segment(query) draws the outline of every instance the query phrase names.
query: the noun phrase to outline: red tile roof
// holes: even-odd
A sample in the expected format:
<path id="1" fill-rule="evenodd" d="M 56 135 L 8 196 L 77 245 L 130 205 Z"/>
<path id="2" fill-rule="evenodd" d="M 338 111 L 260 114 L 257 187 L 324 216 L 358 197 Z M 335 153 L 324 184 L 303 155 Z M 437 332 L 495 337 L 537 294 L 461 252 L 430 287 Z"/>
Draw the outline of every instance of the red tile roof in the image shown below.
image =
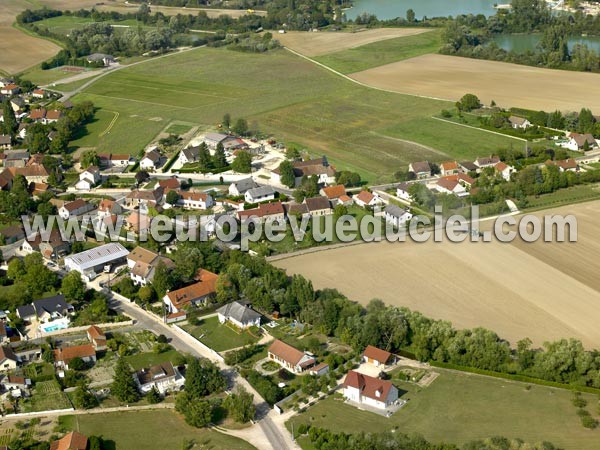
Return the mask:
<path id="1" fill-rule="evenodd" d="M 178 309 L 191 302 L 216 292 L 216 282 L 218 278 L 218 275 L 206 270 L 202 269 L 196 277 L 198 282 L 183 288 L 167 293 L 166 295 L 174 306 Z"/>
<path id="2" fill-rule="evenodd" d="M 373 200 L 374 196 L 371 192 L 363 190 L 358 194 L 357 194 L 356 198 L 366 204 L 368 204 Z"/>
<path id="3" fill-rule="evenodd" d="M 86 345 L 81 345 L 62 348 L 54 350 L 55 361 L 61 361 L 67 363 L 73 359 L 77 357 L 81 358 L 95 356 L 96 352 L 95 348 L 90 344 L 84 344 Z"/>
<path id="4" fill-rule="evenodd" d="M 50 445 L 50 450 L 86 450 L 88 442 L 88 440 L 86 436 L 80 433 L 74 431 L 64 436 L 61 440 L 53 441 Z"/>
<path id="5" fill-rule="evenodd" d="M 346 375 L 343 385 L 345 387 L 352 387 L 358 389 L 363 396 L 379 401 L 385 401 L 393 385 L 390 381 L 383 380 L 359 373 L 351 370 Z"/>
<path id="6" fill-rule="evenodd" d="M 346 191 L 345 186 L 341 185 L 334 185 L 336 186 L 332 186 L 323 188 L 323 191 L 326 197 L 330 199 L 336 199 L 346 194 Z"/>
<path id="7" fill-rule="evenodd" d="M 363 356 L 373 360 L 377 361 L 382 364 L 386 364 L 391 357 L 391 353 L 387 351 L 383 350 L 371 345 L 366 347 L 364 353 L 363 351 Z"/>
<path id="8" fill-rule="evenodd" d="M 297 365 L 303 357 L 304 357 L 305 353 L 284 342 L 280 340 L 275 340 L 271 345 L 267 351 L 272 354 L 293 366 Z"/>

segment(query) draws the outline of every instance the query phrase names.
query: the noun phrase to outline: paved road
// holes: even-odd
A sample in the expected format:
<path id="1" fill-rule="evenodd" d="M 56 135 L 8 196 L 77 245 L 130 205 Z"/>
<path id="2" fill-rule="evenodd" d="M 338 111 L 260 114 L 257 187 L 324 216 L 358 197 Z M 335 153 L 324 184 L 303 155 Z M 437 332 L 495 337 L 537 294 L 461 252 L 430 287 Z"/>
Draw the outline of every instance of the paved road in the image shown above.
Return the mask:
<path id="1" fill-rule="evenodd" d="M 276 413 L 270 407 L 246 380 L 225 364 L 211 352 L 198 345 L 196 340 L 192 338 L 187 339 L 150 313 L 133 303 L 122 301 L 112 296 L 111 303 L 111 308 L 127 315 L 136 320 L 139 326 L 156 334 L 163 334 L 170 340 L 170 344 L 178 350 L 196 357 L 206 358 L 216 363 L 223 371 L 228 380 L 229 389 L 233 389 L 237 386 L 243 386 L 248 392 L 253 393 L 257 412 L 258 427 L 262 432 L 262 438 L 256 435 L 256 427 L 251 427 L 245 436 L 243 432 L 235 433 L 262 449 L 284 450 L 300 448 L 292 440 L 283 423 L 276 423 L 271 419 Z M 90 287 L 99 290 L 100 288 L 97 283 L 91 282 Z"/>

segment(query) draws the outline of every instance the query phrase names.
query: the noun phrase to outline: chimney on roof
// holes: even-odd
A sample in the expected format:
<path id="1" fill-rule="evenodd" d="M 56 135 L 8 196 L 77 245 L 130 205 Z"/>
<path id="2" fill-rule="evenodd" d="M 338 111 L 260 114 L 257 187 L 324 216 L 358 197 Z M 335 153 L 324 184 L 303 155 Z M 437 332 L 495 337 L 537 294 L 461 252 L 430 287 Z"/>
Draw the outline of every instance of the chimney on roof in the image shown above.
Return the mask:
<path id="1" fill-rule="evenodd" d="M 324 154 L 322 160 L 322 164 L 324 167 L 328 167 L 329 165 L 327 158 Z"/>

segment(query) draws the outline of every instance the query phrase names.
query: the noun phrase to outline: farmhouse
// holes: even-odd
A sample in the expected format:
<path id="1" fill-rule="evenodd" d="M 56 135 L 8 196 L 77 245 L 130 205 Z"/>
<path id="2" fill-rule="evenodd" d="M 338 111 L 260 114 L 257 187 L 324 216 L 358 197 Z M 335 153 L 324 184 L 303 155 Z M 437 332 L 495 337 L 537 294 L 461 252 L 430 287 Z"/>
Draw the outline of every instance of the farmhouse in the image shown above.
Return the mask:
<path id="1" fill-rule="evenodd" d="M 67 220 L 71 218 L 80 216 L 94 210 L 94 205 L 91 204 L 82 199 L 77 199 L 73 201 L 66 203 L 58 209 L 58 214 L 62 219 Z"/>
<path id="2" fill-rule="evenodd" d="M 92 344 L 86 344 L 82 345 L 79 345 L 67 347 L 63 347 L 54 350 L 55 367 L 66 369 L 64 370 L 69 370 L 69 364 L 74 358 L 79 358 L 87 363 L 96 362 L 96 350 Z"/>
<path id="3" fill-rule="evenodd" d="M 80 433 L 74 431 L 69 433 L 62 438 L 56 441 L 53 441 L 50 445 L 50 450 L 86 450 L 88 445 L 88 441 L 87 437 Z"/>
<path id="4" fill-rule="evenodd" d="M 231 183 L 229 187 L 228 192 L 230 196 L 234 196 L 236 197 L 244 194 L 251 189 L 258 188 L 259 186 L 251 177 L 240 180 Z"/>
<path id="5" fill-rule="evenodd" d="M 27 183 L 47 183 L 49 173 L 46 168 L 42 165 L 31 165 L 24 167 L 12 167 L 7 169 L 11 174 L 13 178 L 17 175 L 21 175 L 26 178 Z"/>
<path id="6" fill-rule="evenodd" d="M 319 197 L 305 198 L 303 203 L 306 205 L 308 212 L 311 216 L 322 216 L 332 214 L 332 210 L 331 205 L 329 200 L 325 197 L 317 196 Z"/>
<path id="7" fill-rule="evenodd" d="M 107 349 L 107 339 L 105 333 L 98 327 L 92 324 L 87 330 L 87 335 L 88 339 L 91 343 L 96 351 L 103 351 Z"/>
<path id="8" fill-rule="evenodd" d="M 371 364 L 377 367 L 385 367 L 393 361 L 393 356 L 390 352 L 383 350 L 369 344 L 363 352 L 362 358 L 365 363 Z"/>
<path id="9" fill-rule="evenodd" d="M 150 392 L 154 387 L 159 393 L 164 394 L 169 391 L 175 391 L 181 389 L 185 382 L 185 378 L 181 374 L 173 365 L 171 362 L 165 362 L 151 367 L 147 369 L 145 368 L 135 373 L 135 380 L 139 390 L 144 394 Z"/>
<path id="10" fill-rule="evenodd" d="M 210 208 L 214 205 L 214 201 L 211 195 L 204 193 L 188 191 L 179 191 L 179 195 L 180 197 L 178 202 L 184 209 L 188 209 L 205 210 Z"/>
<path id="11" fill-rule="evenodd" d="M 5 168 L 14 167 L 25 167 L 30 157 L 29 151 L 25 150 L 14 150 L 10 151 L 5 151 L 3 155 L 3 164 Z"/>
<path id="12" fill-rule="evenodd" d="M 246 203 L 258 203 L 273 200 L 275 199 L 275 191 L 272 187 L 267 185 L 268 186 L 262 186 L 249 189 L 245 192 L 244 196 Z"/>
<path id="13" fill-rule="evenodd" d="M 121 243 L 109 243 L 76 254 L 65 257 L 64 262 L 65 270 L 70 271 L 75 270 L 79 272 L 84 276 L 93 276 L 98 273 L 110 268 L 111 265 L 118 265 L 124 263 L 129 252 Z"/>
<path id="14" fill-rule="evenodd" d="M 508 118 L 508 120 L 510 124 L 513 129 L 526 129 L 532 125 L 530 121 L 524 118 L 512 115 Z"/>
<path id="15" fill-rule="evenodd" d="M 413 215 L 408 211 L 394 204 L 390 204 L 385 207 L 384 212 L 385 220 L 395 228 L 399 228 L 404 225 L 411 219 Z"/>
<path id="16" fill-rule="evenodd" d="M 163 301 L 170 313 L 176 313 L 182 310 L 185 306 L 190 305 L 198 306 L 207 302 L 216 292 L 216 282 L 219 276 L 205 269 L 200 269 L 196 277 L 197 282 L 183 288 L 169 292 L 163 297 Z"/>
<path id="17" fill-rule="evenodd" d="M 431 176 L 431 168 L 427 160 L 422 162 L 416 162 L 409 164 L 409 169 L 408 167 L 409 172 L 414 174 L 415 178 L 420 179 L 427 178 Z"/>
<path id="18" fill-rule="evenodd" d="M 204 137 L 203 141 L 205 142 L 209 149 L 215 150 L 218 144 L 224 144 L 226 140 L 230 139 L 234 139 L 234 137 L 226 134 L 216 133 L 207 133 Z"/>
<path id="19" fill-rule="evenodd" d="M 219 323 L 230 322 L 239 328 L 244 329 L 254 326 L 259 328 L 261 319 L 261 315 L 248 306 L 237 301 L 235 301 L 222 306 L 217 311 Z"/>
<path id="20" fill-rule="evenodd" d="M 390 381 L 382 380 L 350 370 L 346 376 L 343 385 L 343 394 L 346 399 L 357 404 L 373 407 L 379 409 L 385 409 L 395 403 L 398 399 L 398 390 Z"/>
<path id="21" fill-rule="evenodd" d="M 250 146 L 240 138 L 231 137 L 223 142 L 224 151 L 229 154 L 233 153 L 238 150 L 247 150 Z M 250 153 L 252 154 L 252 150 Z"/>
<path id="22" fill-rule="evenodd" d="M 170 269 L 174 268 L 173 262 L 168 258 L 161 256 L 157 253 L 139 246 L 130 252 L 127 258 L 127 263 L 130 270 L 130 276 L 134 284 L 144 286 L 153 280 L 156 269 L 161 263 Z"/>
<path id="23" fill-rule="evenodd" d="M 316 359 L 311 355 L 305 352 L 303 352 L 291 346 L 280 340 L 275 340 L 268 349 L 268 358 L 276 362 L 289 371 L 295 373 L 300 373 L 312 367 L 316 364 Z"/>

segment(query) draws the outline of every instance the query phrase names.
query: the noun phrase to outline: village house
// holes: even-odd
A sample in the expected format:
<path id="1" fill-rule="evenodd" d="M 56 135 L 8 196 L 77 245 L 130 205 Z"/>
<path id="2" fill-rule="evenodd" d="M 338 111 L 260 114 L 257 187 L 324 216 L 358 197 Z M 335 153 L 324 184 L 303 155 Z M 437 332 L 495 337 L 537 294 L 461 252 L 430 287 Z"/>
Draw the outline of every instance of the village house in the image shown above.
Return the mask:
<path id="1" fill-rule="evenodd" d="M 325 156 L 321 158 L 304 161 L 297 161 L 292 163 L 295 177 L 295 185 L 298 186 L 304 177 L 316 176 L 318 184 L 330 185 L 335 183 L 336 170 L 335 167 L 331 166 Z M 272 171 L 271 176 L 274 182 L 281 184 L 280 173 L 279 168 Z"/>
<path id="2" fill-rule="evenodd" d="M 530 127 L 532 125 L 530 121 L 525 118 L 520 117 L 512 115 L 510 116 L 509 116 L 508 120 L 510 124 L 513 129 L 526 129 Z"/>
<path id="3" fill-rule="evenodd" d="M 40 299 L 35 301 L 30 304 L 24 305 L 17 307 L 16 312 L 17 316 L 25 321 L 31 323 L 34 319 L 41 323 L 51 325 L 55 320 L 68 321 L 69 316 L 73 314 L 75 310 L 74 306 L 68 303 L 63 295 L 59 294 L 54 296 Z"/>
<path id="4" fill-rule="evenodd" d="M 312 216 L 323 216 L 328 215 L 333 213 L 330 202 L 326 197 L 320 197 L 305 198 L 303 202 L 306 206 L 309 214 Z"/>
<path id="5" fill-rule="evenodd" d="M 139 390 L 143 395 L 149 392 L 154 388 L 161 394 L 171 391 L 176 391 L 181 390 L 185 382 L 185 379 L 178 370 L 171 362 L 165 362 L 146 369 L 146 368 L 136 372 L 134 377 Z"/>
<path id="6" fill-rule="evenodd" d="M 53 351 L 54 354 L 55 366 L 60 369 L 69 370 L 69 364 L 74 358 L 79 358 L 86 363 L 96 363 L 96 350 L 93 344 L 85 344 L 83 345 L 79 345 L 66 347 L 62 347 Z"/>
<path id="7" fill-rule="evenodd" d="M 97 211 L 97 216 L 100 218 L 110 217 L 111 216 L 120 214 L 123 212 L 123 208 L 114 200 L 108 199 L 104 198 L 106 199 L 102 199 L 98 206 Z"/>
<path id="8" fill-rule="evenodd" d="M 11 109 L 12 107 L 13 111 L 17 117 L 22 117 L 27 114 L 24 111 L 26 104 L 23 98 L 19 97 L 13 97 L 10 101 Z"/>
<path id="9" fill-rule="evenodd" d="M 179 190 L 181 186 L 181 182 L 180 181 L 176 176 L 173 176 L 166 179 L 162 179 L 158 181 L 158 186 L 163 189 L 165 194 L 172 190 Z"/>
<path id="10" fill-rule="evenodd" d="M 99 168 L 95 166 L 90 166 L 83 172 L 79 174 L 79 180 L 74 187 L 79 190 L 89 190 L 93 188 L 97 184 L 101 181 L 101 177 Z"/>
<path id="11" fill-rule="evenodd" d="M 385 207 L 384 212 L 385 220 L 395 228 L 399 228 L 405 225 L 413 216 L 410 212 L 394 204 L 390 204 Z"/>
<path id="12" fill-rule="evenodd" d="M 501 161 L 494 166 L 495 172 L 501 175 L 506 181 L 510 181 L 511 176 L 514 171 L 515 171 L 514 167 L 510 166 L 505 163 Z"/>
<path id="13" fill-rule="evenodd" d="M 324 187 L 319 191 L 320 195 L 326 197 L 334 206 L 338 204 L 341 197 L 346 196 L 346 189 L 344 185 L 334 185 L 332 186 Z"/>
<path id="14" fill-rule="evenodd" d="M 262 186 L 249 189 L 244 193 L 244 198 L 247 203 L 257 203 L 269 201 L 275 199 L 275 191 L 272 186 Z"/>
<path id="15" fill-rule="evenodd" d="M 206 143 L 207 147 L 212 150 L 215 150 L 218 144 L 223 144 L 230 139 L 234 139 L 234 137 L 226 134 L 218 133 L 208 133 L 203 137 L 203 142 Z"/>
<path id="16" fill-rule="evenodd" d="M 98 53 L 93 53 L 86 57 L 88 63 L 96 63 L 101 64 L 107 67 L 108 66 L 112 63 L 115 63 L 115 59 L 112 55 L 108 54 Z"/>
<path id="17" fill-rule="evenodd" d="M 46 113 L 45 119 L 42 123 L 49 124 L 54 123 L 56 122 L 63 117 L 64 113 L 60 110 L 53 109 L 55 110 L 48 110 Z"/>
<path id="18" fill-rule="evenodd" d="M 107 348 L 107 341 L 106 334 L 98 326 L 92 325 L 86 331 L 88 339 L 93 346 L 96 351 L 105 351 Z"/>
<path id="19" fill-rule="evenodd" d="M 391 364 L 394 362 L 394 358 L 391 352 L 383 350 L 369 344 L 365 349 L 363 353 L 362 358 L 363 362 L 374 365 L 374 366 L 384 368 L 389 364 Z"/>
<path id="20" fill-rule="evenodd" d="M 300 218 L 306 216 L 310 217 L 310 213 L 308 207 L 305 203 L 300 204 L 292 203 L 288 203 L 284 205 L 285 213 L 289 220 L 289 216 L 296 216 Z"/>
<path id="21" fill-rule="evenodd" d="M 134 211 L 127 217 L 126 222 L 126 228 L 131 231 L 139 235 L 145 233 L 147 233 L 149 229 L 152 222 L 152 218 L 146 214 L 142 213 L 139 211 Z"/>
<path id="22" fill-rule="evenodd" d="M 408 202 L 412 202 L 412 197 L 409 192 L 409 190 L 410 184 L 406 183 L 401 183 L 397 186 L 396 191 L 396 196 L 399 198 Z"/>
<path id="23" fill-rule="evenodd" d="M 27 183 L 47 183 L 49 175 L 49 173 L 44 165 L 33 165 L 27 166 L 23 167 L 11 167 L 7 169 L 11 174 L 13 178 L 17 175 L 22 175 L 26 179 Z"/>
<path id="24" fill-rule="evenodd" d="M 213 198 L 210 194 L 198 192 L 188 191 L 178 191 L 179 197 L 178 204 L 185 209 L 204 210 L 208 209 L 214 206 L 214 202 Z"/>
<path id="25" fill-rule="evenodd" d="M 216 282 L 219 276 L 205 269 L 200 269 L 195 279 L 197 282 L 188 286 L 169 292 L 163 297 L 163 301 L 169 313 L 176 313 L 180 311 L 185 307 L 189 305 L 198 306 L 206 304 L 210 298 L 212 298 L 216 292 Z"/>
<path id="26" fill-rule="evenodd" d="M 357 194 L 353 196 L 353 200 L 355 204 L 361 207 L 372 207 L 381 204 L 381 200 L 378 194 L 364 190 Z"/>
<path id="27" fill-rule="evenodd" d="M 0 136 L 0 150 L 10 150 L 12 147 L 12 139 L 10 135 L 6 135 L 2 134 Z"/>
<path id="28" fill-rule="evenodd" d="M 126 196 L 125 203 L 126 207 L 132 209 L 138 208 L 138 209 L 146 211 L 150 208 L 155 208 L 162 202 L 164 190 L 159 187 L 151 191 L 137 189 L 133 190 Z"/>
<path id="29" fill-rule="evenodd" d="M 271 360 L 276 362 L 284 368 L 293 373 L 301 373 L 316 365 L 317 360 L 313 356 L 305 352 L 303 352 L 284 342 L 277 339 L 270 346 L 268 350 L 268 358 Z"/>
<path id="30" fill-rule="evenodd" d="M 238 219 L 242 222 L 254 218 L 261 222 L 278 222 L 282 223 L 285 219 L 285 210 L 281 202 L 268 203 L 262 203 L 256 208 L 248 210 L 237 211 Z"/>
<path id="31" fill-rule="evenodd" d="M 20 88 L 18 85 L 14 84 L 8 84 L 0 88 L 0 93 L 6 95 L 15 95 L 19 93 L 20 92 Z"/>
<path id="32" fill-rule="evenodd" d="M 557 144 L 562 147 L 574 151 L 586 150 L 586 149 L 590 150 L 595 148 L 598 146 L 596 141 L 592 134 L 586 133 L 588 134 L 570 133 L 567 141 L 563 143 Z"/>
<path id="33" fill-rule="evenodd" d="M 254 326 L 259 328 L 261 320 L 261 315 L 255 311 L 249 306 L 237 301 L 235 301 L 222 306 L 217 311 L 218 319 L 220 323 L 229 322 L 241 329 L 245 329 Z"/>
<path id="34" fill-rule="evenodd" d="M 477 167 L 477 168 L 478 173 L 481 169 L 488 167 L 492 167 L 496 165 L 501 160 L 497 157 L 495 156 L 491 156 L 489 157 L 477 158 L 474 162 L 474 163 Z"/>
<path id="35" fill-rule="evenodd" d="M 576 160 L 572 158 L 567 158 L 569 159 L 563 160 L 552 161 L 550 160 L 546 161 L 545 166 L 557 166 L 560 172 L 565 172 L 569 171 L 572 172 L 576 172 L 580 169 Z"/>
<path id="36" fill-rule="evenodd" d="M 56 227 L 47 235 L 43 236 L 38 232 L 26 237 L 26 239 L 21 245 L 20 250 L 25 254 L 30 254 L 34 252 L 40 252 L 45 259 L 52 260 L 64 255 L 70 251 L 70 241 L 62 238 L 60 231 Z"/>
<path id="37" fill-rule="evenodd" d="M 316 365 L 309 369 L 308 373 L 311 375 L 316 376 L 321 376 L 326 374 L 329 373 L 329 366 L 328 364 L 323 362 Z"/>
<path id="38" fill-rule="evenodd" d="M 468 195 L 466 188 L 456 179 L 445 178 L 441 178 L 435 183 L 434 188 L 437 192 L 442 193 L 449 194 L 453 194 L 460 197 Z"/>
<path id="39" fill-rule="evenodd" d="M 74 431 L 69 433 L 62 438 L 58 440 L 54 441 L 50 444 L 50 450 L 86 450 L 88 446 L 88 440 L 86 436 L 78 432 Z"/>
<path id="40" fill-rule="evenodd" d="M 178 160 L 179 164 L 184 165 L 184 164 L 193 163 L 197 162 L 199 157 L 199 146 L 194 146 L 192 147 L 188 147 L 182 150 L 179 155 Z"/>
<path id="41" fill-rule="evenodd" d="M 241 180 L 235 181 L 231 183 L 228 189 L 228 195 L 235 197 L 243 195 L 248 191 L 255 188 L 257 188 L 260 186 L 253 180 L 254 179 L 250 177 Z"/>
<path id="42" fill-rule="evenodd" d="M 459 165 L 462 171 L 466 173 L 469 172 L 477 172 L 479 168 L 478 167 L 477 165 L 470 161 L 464 161 L 459 163 Z"/>
<path id="43" fill-rule="evenodd" d="M 58 214 L 62 219 L 67 220 L 70 218 L 73 218 L 81 216 L 94 210 L 95 208 L 93 204 L 89 203 L 82 199 L 76 199 L 76 200 L 66 203 L 58 209 Z"/>
<path id="44" fill-rule="evenodd" d="M 32 93 L 32 97 L 38 99 L 44 99 L 46 96 L 46 91 L 40 88 L 36 89 L 34 89 Z"/>
<path id="45" fill-rule="evenodd" d="M 127 258 L 127 263 L 130 270 L 130 276 L 132 281 L 137 285 L 145 286 L 153 280 L 156 269 L 161 263 L 170 269 L 174 269 L 174 263 L 168 258 L 162 256 L 151 250 L 138 246 L 130 252 Z"/>
<path id="46" fill-rule="evenodd" d="M 111 154 L 109 157 L 109 163 L 110 167 L 122 167 L 120 168 L 126 167 L 134 163 L 136 161 L 128 154 Z"/>
<path id="47" fill-rule="evenodd" d="M 226 154 L 232 154 L 237 151 L 241 150 L 245 150 L 250 149 L 248 145 L 245 141 L 240 138 L 235 137 L 231 137 L 223 142 L 224 150 Z"/>
<path id="48" fill-rule="evenodd" d="M 346 375 L 343 385 L 343 395 L 346 400 L 359 404 L 383 410 L 397 402 L 398 398 L 398 389 L 389 381 L 376 378 L 351 370 Z"/>
<path id="49" fill-rule="evenodd" d="M 16 369 L 18 363 L 18 359 L 13 350 L 10 346 L 6 345 L 0 347 L 0 371 L 7 371 Z"/>
<path id="50" fill-rule="evenodd" d="M 460 173 L 460 169 L 459 166 L 456 161 L 451 161 L 449 162 L 444 162 L 440 164 L 440 172 L 441 176 L 455 175 L 456 174 Z"/>
<path id="51" fill-rule="evenodd" d="M 431 167 L 427 161 L 423 161 L 421 162 L 416 162 L 409 164 L 408 171 L 414 174 L 416 179 L 420 179 L 429 178 L 431 175 Z"/>
<path id="52" fill-rule="evenodd" d="M 153 171 L 157 169 L 160 165 L 161 157 L 160 153 L 156 150 L 151 150 L 144 155 L 140 161 L 140 169 L 148 171 Z"/>
<path id="53" fill-rule="evenodd" d="M 17 167 L 25 167 L 30 157 L 30 153 L 26 150 L 8 150 L 4 151 L 2 159 L 4 168 Z"/>
<path id="54" fill-rule="evenodd" d="M 10 391 L 15 391 L 17 390 L 26 391 L 32 388 L 32 383 L 31 379 L 21 376 L 10 374 L 11 375 L 4 376 L 0 382 L 4 386 L 5 390 Z"/>

